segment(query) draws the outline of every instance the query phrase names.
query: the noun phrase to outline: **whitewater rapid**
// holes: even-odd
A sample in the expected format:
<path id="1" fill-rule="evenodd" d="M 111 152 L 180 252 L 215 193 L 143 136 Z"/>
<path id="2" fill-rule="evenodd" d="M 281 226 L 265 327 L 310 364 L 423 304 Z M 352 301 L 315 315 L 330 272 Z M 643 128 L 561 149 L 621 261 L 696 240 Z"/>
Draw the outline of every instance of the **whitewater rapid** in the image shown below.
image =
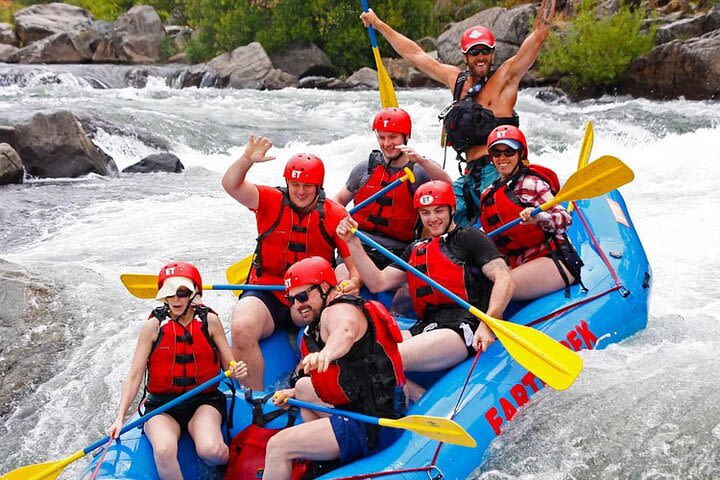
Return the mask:
<path id="1" fill-rule="evenodd" d="M 275 142 L 275 161 L 253 167 L 248 178 L 257 183 L 280 185 L 282 164 L 292 153 L 313 152 L 325 160 L 327 193 L 334 195 L 353 165 L 363 159 L 376 144 L 369 122 L 379 106 L 378 92 L 336 92 L 290 89 L 272 92 L 170 88 L 160 79 L 151 78 L 146 88 L 98 89 L 67 73 L 56 83 L 35 82 L 0 87 L 0 124 L 15 124 L 36 113 L 68 109 L 79 115 L 95 116 L 166 139 L 188 169 L 182 174 L 140 174 L 109 178 L 94 176 L 73 180 L 32 180 L 24 185 L 0 187 L 0 258 L 16 263 L 46 279 L 56 293 L 48 324 L 71 317 L 70 346 L 63 354 L 64 363 L 48 368 L 47 380 L 0 420 L 0 471 L 66 456 L 103 436 L 105 427 L 113 420 L 138 333 L 153 303 L 129 296 L 119 280 L 120 273 L 156 273 L 167 260 L 188 260 L 200 267 L 206 283 L 224 283 L 224 269 L 253 250 L 254 216 L 224 193 L 219 182 L 226 168 L 241 154 L 249 133 L 265 134 Z M 618 156 L 635 171 L 635 181 L 621 188 L 653 267 L 653 291 L 648 328 L 627 341 L 600 351 L 581 352 L 586 366 L 575 385 L 563 393 L 547 389 L 535 396 L 491 447 L 477 479 L 720 478 L 720 352 L 720 222 L 714 208 L 716 182 L 720 175 L 720 106 L 717 102 L 655 101 L 609 97 L 577 103 L 539 100 L 536 89 L 521 91 L 517 107 L 533 161 L 550 166 L 564 179 L 574 171 L 586 121 L 593 120 L 596 135 L 591 159 L 607 154 Z M 411 147 L 442 163 L 437 114 L 450 99 L 445 90 L 399 90 L 398 101 L 414 118 Z M 100 130 L 94 141 L 115 159 L 120 170 L 156 150 L 127 135 L 113 134 Z M 229 293 L 208 292 L 205 297 L 227 325 L 233 301 Z M 446 168 L 453 178 L 458 175 L 453 153 L 448 152 Z M 70 466 L 62 478 L 73 478 L 80 468 Z"/>

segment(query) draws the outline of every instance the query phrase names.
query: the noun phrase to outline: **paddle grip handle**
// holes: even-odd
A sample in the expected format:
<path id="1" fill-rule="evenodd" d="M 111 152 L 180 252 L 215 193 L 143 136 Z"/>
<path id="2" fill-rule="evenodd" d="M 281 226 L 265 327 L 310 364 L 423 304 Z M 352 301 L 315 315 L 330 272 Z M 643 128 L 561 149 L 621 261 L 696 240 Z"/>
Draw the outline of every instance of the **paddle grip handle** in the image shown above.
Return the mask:
<path id="1" fill-rule="evenodd" d="M 488 233 L 488 237 L 493 237 L 521 223 L 523 219 L 518 218 L 500 227 L 499 228 Z M 538 206 L 531 212 L 531 216 L 535 216 L 543 211 L 542 207 Z"/>
<path id="2" fill-rule="evenodd" d="M 371 24 L 369 27 L 368 25 L 368 30 L 371 43 L 372 48 L 377 48 L 377 41 L 376 36 L 374 30 L 374 29 Z M 368 12 L 369 8 L 367 1 L 368 0 L 361 0 L 364 12 Z"/>

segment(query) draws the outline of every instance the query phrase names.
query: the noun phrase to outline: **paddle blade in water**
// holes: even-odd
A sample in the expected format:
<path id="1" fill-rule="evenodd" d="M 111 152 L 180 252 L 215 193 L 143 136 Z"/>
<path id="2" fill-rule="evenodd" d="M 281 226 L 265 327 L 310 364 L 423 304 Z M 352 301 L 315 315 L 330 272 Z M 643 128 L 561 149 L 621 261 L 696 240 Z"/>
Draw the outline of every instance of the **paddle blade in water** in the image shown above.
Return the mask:
<path id="1" fill-rule="evenodd" d="M 451 444 L 474 448 L 477 444 L 474 438 L 458 424 L 452 420 L 446 418 L 421 415 L 412 415 L 397 419 L 379 418 L 379 425 L 395 428 L 409 430 L 429 438 Z"/>

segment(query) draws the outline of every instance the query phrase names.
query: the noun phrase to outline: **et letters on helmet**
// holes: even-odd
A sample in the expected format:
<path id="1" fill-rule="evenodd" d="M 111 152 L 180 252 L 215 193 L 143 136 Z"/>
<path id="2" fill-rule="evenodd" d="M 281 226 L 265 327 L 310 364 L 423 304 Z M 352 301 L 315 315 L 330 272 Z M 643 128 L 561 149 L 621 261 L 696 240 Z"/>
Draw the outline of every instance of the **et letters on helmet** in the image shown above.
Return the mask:
<path id="1" fill-rule="evenodd" d="M 291 178 L 296 179 L 300 179 L 301 177 L 302 171 L 300 170 L 292 170 L 291 173 Z"/>
<path id="2" fill-rule="evenodd" d="M 434 200 L 434 196 L 432 195 L 424 195 L 420 197 L 419 202 L 422 205 L 430 205 L 432 204 Z"/>
<path id="3" fill-rule="evenodd" d="M 480 37 L 482 33 L 478 30 L 474 30 L 469 34 L 469 38 L 476 39 Z"/>

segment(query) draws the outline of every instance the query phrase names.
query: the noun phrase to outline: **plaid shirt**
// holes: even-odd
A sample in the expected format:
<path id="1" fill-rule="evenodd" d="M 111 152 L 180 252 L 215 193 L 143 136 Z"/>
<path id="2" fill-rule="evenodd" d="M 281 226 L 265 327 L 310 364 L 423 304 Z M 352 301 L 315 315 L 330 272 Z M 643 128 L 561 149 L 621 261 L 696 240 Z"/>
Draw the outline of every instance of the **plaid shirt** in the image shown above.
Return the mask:
<path id="1" fill-rule="evenodd" d="M 536 207 L 553 199 L 554 196 L 550 189 L 548 183 L 533 175 L 522 175 L 515 183 L 513 192 L 522 203 L 531 206 Z M 572 222 L 571 214 L 562 206 L 558 204 L 547 210 L 536 215 L 537 225 L 545 231 L 550 233 L 554 233 L 557 238 L 562 239 L 563 235 Z M 531 259 L 544 249 L 546 245 L 542 244 L 525 250 L 522 254 L 514 256 L 508 257 L 508 262 L 512 265 L 520 265 Z M 490 186 L 486 191 L 490 190 Z"/>

